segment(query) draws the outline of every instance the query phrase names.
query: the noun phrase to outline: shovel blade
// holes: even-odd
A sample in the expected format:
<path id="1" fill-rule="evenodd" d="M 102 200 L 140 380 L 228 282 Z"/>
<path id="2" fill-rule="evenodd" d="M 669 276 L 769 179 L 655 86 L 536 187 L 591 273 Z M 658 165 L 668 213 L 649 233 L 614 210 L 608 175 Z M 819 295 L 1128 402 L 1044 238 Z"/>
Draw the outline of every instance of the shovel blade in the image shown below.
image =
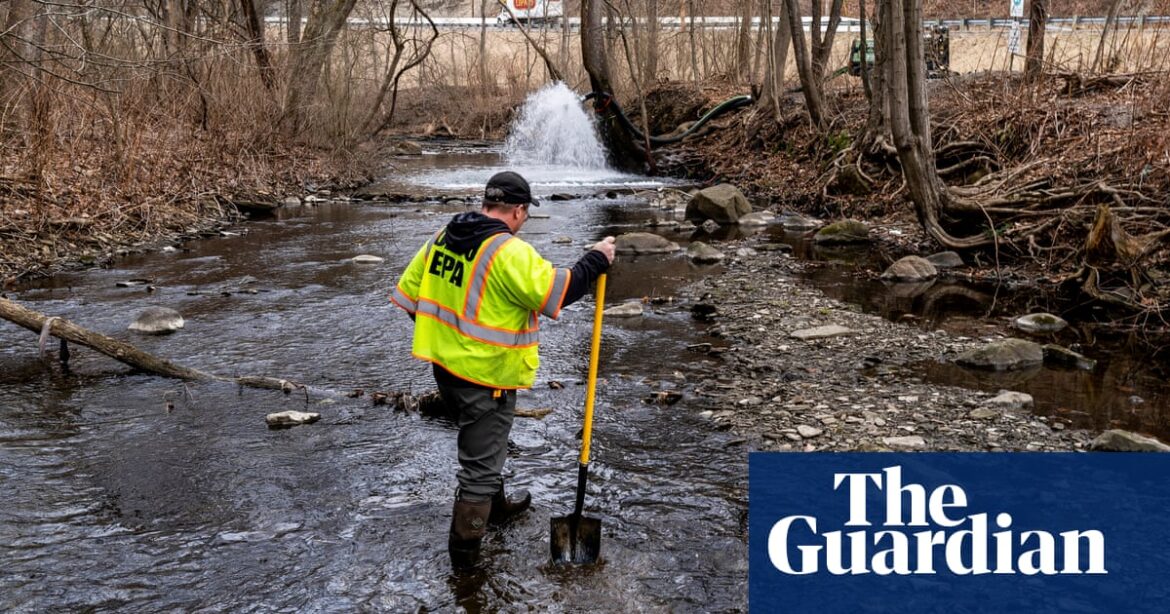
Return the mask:
<path id="1" fill-rule="evenodd" d="M 600 550 L 601 520 L 597 518 L 570 515 L 570 516 L 550 518 L 551 530 L 550 547 L 552 562 L 560 564 L 594 564 L 598 559 Z"/>

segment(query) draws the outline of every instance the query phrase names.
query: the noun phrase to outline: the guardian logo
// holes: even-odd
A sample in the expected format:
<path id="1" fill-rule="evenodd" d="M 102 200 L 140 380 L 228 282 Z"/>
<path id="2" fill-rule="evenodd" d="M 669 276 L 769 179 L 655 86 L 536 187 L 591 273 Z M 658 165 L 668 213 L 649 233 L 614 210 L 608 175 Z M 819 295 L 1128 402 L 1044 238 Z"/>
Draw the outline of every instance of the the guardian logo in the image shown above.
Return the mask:
<path id="1" fill-rule="evenodd" d="M 833 575 L 904 575 L 950 573 L 958 575 L 1002 574 L 1011 575 L 1062 575 L 1107 574 L 1105 535 L 1099 530 L 1065 530 L 1055 534 L 1030 527 L 1019 531 L 1013 529 L 1013 518 L 1009 513 L 971 512 L 966 491 L 956 484 L 945 484 L 929 491 L 921 484 L 903 483 L 901 466 L 892 466 L 875 473 L 833 473 L 832 487 L 849 508 L 844 530 L 823 526 L 815 515 L 789 515 L 773 523 L 767 534 L 767 554 L 773 567 L 785 575 L 805 575 L 826 572 Z M 884 514 L 869 515 L 870 508 L 884 508 Z"/>

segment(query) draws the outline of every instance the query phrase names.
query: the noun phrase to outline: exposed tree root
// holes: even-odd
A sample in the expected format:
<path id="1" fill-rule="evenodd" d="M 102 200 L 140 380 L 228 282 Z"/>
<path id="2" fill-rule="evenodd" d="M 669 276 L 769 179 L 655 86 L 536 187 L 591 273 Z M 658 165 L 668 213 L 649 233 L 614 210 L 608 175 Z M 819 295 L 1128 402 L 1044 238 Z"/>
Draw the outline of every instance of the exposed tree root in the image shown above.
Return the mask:
<path id="1" fill-rule="evenodd" d="M 688 175 L 698 177 L 705 162 L 709 177 L 736 183 L 762 201 L 803 210 L 816 215 L 890 219 L 905 215 L 908 195 L 930 193 L 934 212 L 917 211 L 919 224 L 935 243 L 943 248 L 971 251 L 986 264 L 996 251 L 1003 265 L 1050 280 L 1069 279 L 1066 289 L 1093 293 L 1103 301 L 1145 311 L 1170 307 L 1170 110 L 1166 72 L 1117 75 L 1064 76 L 1027 83 L 1000 75 L 974 76 L 929 87 L 928 131 L 914 131 L 934 144 L 911 162 L 918 167 L 907 172 L 891 138 L 894 130 L 878 135 L 869 126 L 868 109 L 855 91 L 831 93 L 827 100 L 833 127 L 828 133 L 812 129 L 797 108 L 777 122 L 766 114 L 680 148 L 698 155 L 688 158 Z M 1088 280 L 1085 243 L 1103 205 L 1113 213 L 1113 224 L 1141 242 L 1137 260 L 1123 252 L 1111 263 L 1096 265 L 1097 277 Z M 922 249 L 917 238 L 887 239 L 906 251 Z"/>

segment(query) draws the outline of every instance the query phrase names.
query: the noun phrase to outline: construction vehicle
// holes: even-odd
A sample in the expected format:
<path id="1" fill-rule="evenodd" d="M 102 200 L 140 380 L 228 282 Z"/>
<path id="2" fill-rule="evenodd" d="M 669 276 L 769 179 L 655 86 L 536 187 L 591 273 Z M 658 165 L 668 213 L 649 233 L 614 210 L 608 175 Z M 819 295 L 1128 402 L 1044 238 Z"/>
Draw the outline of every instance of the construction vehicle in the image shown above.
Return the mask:
<path id="1" fill-rule="evenodd" d="M 564 11 L 564 0 L 499 0 L 501 11 L 497 18 L 497 25 L 507 25 L 515 23 L 530 25 L 558 23 L 563 17 Z"/>
<path id="2" fill-rule="evenodd" d="M 950 49 L 949 30 L 947 26 L 934 25 L 928 27 L 924 32 L 923 44 L 926 68 L 928 78 L 939 78 L 949 73 L 949 53 Z M 850 75 L 861 76 L 861 39 L 857 38 L 852 41 L 848 71 Z M 866 63 L 872 69 L 874 62 L 874 52 L 872 40 L 867 40 L 866 51 Z"/>

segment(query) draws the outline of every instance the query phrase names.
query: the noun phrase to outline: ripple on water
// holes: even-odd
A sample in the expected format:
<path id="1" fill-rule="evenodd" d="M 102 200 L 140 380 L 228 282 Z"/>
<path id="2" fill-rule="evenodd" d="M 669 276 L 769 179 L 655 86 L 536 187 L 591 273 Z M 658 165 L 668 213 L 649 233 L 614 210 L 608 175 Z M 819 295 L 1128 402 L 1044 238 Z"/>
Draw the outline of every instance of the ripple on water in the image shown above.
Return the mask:
<path id="1" fill-rule="evenodd" d="M 524 519 L 486 539 L 487 571 L 459 581 L 451 578 L 444 545 L 455 482 L 455 429 L 450 423 L 372 406 L 367 397 L 322 400 L 208 383 L 186 385 L 137 373 L 86 350 L 75 351 L 74 376 L 55 375 L 35 358 L 35 334 L 0 326 L 0 398 L 17 400 L 0 406 L 0 500 L 5 501 L 0 531 L 0 555 L 7 563 L 0 585 L 0 608 L 33 611 L 44 609 L 381 611 L 538 609 L 542 611 L 699 611 L 743 609 L 746 554 L 742 531 L 745 458 L 689 417 L 686 401 L 671 407 L 647 406 L 640 402 L 657 380 L 695 356 L 684 351 L 694 332 L 688 315 L 655 307 L 640 321 L 607 324 L 588 509 L 605 520 L 604 566 L 570 572 L 547 565 L 549 516 L 565 514 L 572 502 L 583 391 L 592 308 L 587 299 L 543 327 L 544 361 L 537 389 L 522 396 L 522 406 L 554 409 L 544 420 L 517 419 L 507 472 L 512 486 L 531 490 L 537 505 Z M 218 373 L 281 376 L 335 390 L 431 390 L 430 368 L 409 358 L 410 321 L 387 304 L 386 295 L 415 248 L 460 207 L 414 205 L 307 207 L 292 218 L 252 224 L 247 239 L 189 242 L 187 253 L 128 257 L 113 271 L 95 271 L 18 294 L 18 299 L 194 367 Z M 569 265 L 637 202 L 581 199 L 542 207 L 551 217 L 533 220 L 524 236 L 558 264 Z M 614 300 L 671 293 L 693 273 L 679 256 L 639 259 L 635 275 L 614 275 Z M 188 319 L 187 329 L 166 337 L 132 337 L 124 329 L 135 313 L 150 304 L 177 306 Z M 264 414 L 289 409 L 320 411 L 324 418 L 314 425 L 279 431 L 266 429 Z M 534 173 L 540 192 L 610 180 L 613 175 L 560 180 L 563 170 Z M 481 182 L 496 169 L 489 164 L 458 180 L 459 168 L 437 184 Z M 157 292 L 113 288 L 114 280 L 153 278 Z M 257 294 L 187 295 L 189 289 L 256 287 Z M 344 260 L 361 252 L 386 257 L 382 265 L 358 268 Z M 653 375 L 647 382 L 619 377 L 619 372 Z M 569 384 L 561 391 L 546 387 L 550 378 Z M 571 237 L 571 244 L 551 244 L 561 233 Z"/>

